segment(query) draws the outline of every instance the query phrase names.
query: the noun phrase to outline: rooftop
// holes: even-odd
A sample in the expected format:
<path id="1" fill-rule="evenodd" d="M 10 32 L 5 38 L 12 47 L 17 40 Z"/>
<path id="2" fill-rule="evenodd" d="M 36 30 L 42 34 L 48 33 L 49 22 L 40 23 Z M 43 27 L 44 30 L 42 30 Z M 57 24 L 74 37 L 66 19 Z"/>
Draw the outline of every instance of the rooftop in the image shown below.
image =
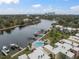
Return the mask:
<path id="1" fill-rule="evenodd" d="M 79 33 L 78 33 L 75 35 L 79 37 Z"/>
<path id="2" fill-rule="evenodd" d="M 54 48 L 53 51 L 54 54 L 58 54 L 60 52 L 71 58 L 71 56 L 72 58 L 75 54 L 72 52 L 68 50 L 72 49 L 76 51 L 79 51 L 79 47 L 77 47 L 79 44 L 73 42 L 72 44 L 72 41 L 67 40 L 64 39 L 60 41 L 63 41 L 64 43 L 57 42 L 55 45 L 59 47 Z"/>
<path id="3" fill-rule="evenodd" d="M 40 47 L 35 50 L 35 51 L 28 55 L 30 59 L 50 59 L 50 57 L 45 53 L 43 53 L 45 52 L 41 50 L 44 48 Z"/>
<path id="4" fill-rule="evenodd" d="M 18 59 L 28 59 L 27 55 L 25 54 L 24 54 L 20 56 L 19 55 Z"/>
<path id="5" fill-rule="evenodd" d="M 78 46 L 79 44 L 76 43 L 72 41 L 63 39 L 64 40 L 60 40 L 66 43 L 74 46 Z"/>
<path id="6" fill-rule="evenodd" d="M 79 38 L 75 36 L 71 36 L 67 39 L 77 42 L 79 42 Z"/>
<path id="7" fill-rule="evenodd" d="M 50 45 L 46 45 L 43 47 L 51 51 L 53 50 L 53 47 Z"/>

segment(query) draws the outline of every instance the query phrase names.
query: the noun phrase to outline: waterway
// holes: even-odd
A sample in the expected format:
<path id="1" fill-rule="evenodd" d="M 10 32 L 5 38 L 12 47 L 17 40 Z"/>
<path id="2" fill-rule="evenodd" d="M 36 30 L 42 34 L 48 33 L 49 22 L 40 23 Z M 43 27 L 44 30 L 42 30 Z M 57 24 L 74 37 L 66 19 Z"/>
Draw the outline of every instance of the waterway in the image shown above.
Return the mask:
<path id="1" fill-rule="evenodd" d="M 5 31 L 1 34 L 0 35 L 0 48 L 3 46 L 8 46 L 13 43 L 20 45 L 22 47 L 28 46 L 27 45 L 28 43 L 33 41 L 35 41 L 29 38 L 32 37 L 35 32 L 41 30 L 41 29 L 45 29 L 45 30 L 49 28 L 51 26 L 52 22 L 52 21 L 42 19 L 40 23 L 34 25 L 26 26 L 22 28 L 17 27 L 14 29 L 10 31 L 6 32 Z"/>

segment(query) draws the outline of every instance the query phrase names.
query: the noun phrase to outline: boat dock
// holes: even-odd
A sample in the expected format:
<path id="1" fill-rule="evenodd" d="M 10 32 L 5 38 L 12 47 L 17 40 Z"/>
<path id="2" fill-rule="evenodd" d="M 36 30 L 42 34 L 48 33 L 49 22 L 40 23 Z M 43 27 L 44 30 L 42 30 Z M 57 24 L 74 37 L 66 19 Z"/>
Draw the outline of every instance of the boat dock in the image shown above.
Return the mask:
<path id="1" fill-rule="evenodd" d="M 9 55 L 3 50 L 0 51 L 6 56 Z"/>

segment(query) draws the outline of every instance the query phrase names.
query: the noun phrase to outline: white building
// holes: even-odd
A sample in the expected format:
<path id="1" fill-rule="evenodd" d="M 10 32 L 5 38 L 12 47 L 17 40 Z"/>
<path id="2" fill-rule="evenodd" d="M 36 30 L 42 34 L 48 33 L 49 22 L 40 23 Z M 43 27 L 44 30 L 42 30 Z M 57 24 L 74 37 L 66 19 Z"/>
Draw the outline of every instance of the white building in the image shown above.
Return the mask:
<path id="1" fill-rule="evenodd" d="M 79 38 L 76 36 L 71 36 L 67 39 L 71 40 L 75 42 L 79 42 Z"/>
<path id="2" fill-rule="evenodd" d="M 79 37 L 79 33 L 77 33 L 76 36 Z"/>
<path id="3" fill-rule="evenodd" d="M 57 25 L 54 27 L 59 28 L 60 28 L 61 31 L 66 30 L 70 32 L 78 30 L 77 28 L 67 27 L 65 27 L 61 25 Z"/>
<path id="4" fill-rule="evenodd" d="M 19 55 L 18 59 L 28 59 L 28 56 L 25 54 L 24 54 L 20 56 Z"/>
<path id="5" fill-rule="evenodd" d="M 27 18 L 23 20 L 25 21 L 24 22 L 31 20 Z"/>
<path id="6" fill-rule="evenodd" d="M 60 59 L 59 56 L 60 58 L 60 54 L 59 50 L 54 49 L 52 46 L 48 45 L 47 45 L 43 47 L 44 50 L 48 52 L 49 56 L 51 53 L 52 57 L 52 58 L 56 59 Z"/>
<path id="7" fill-rule="evenodd" d="M 63 30 L 63 26 L 59 25 L 54 26 L 57 28 L 62 28 Z"/>
<path id="8" fill-rule="evenodd" d="M 50 59 L 50 55 L 49 57 L 48 54 L 44 51 L 42 47 L 40 47 L 38 48 L 32 52 L 33 53 L 28 54 L 28 56 L 25 54 L 18 57 L 18 59 Z"/>
<path id="9" fill-rule="evenodd" d="M 70 51 L 69 50 L 74 46 L 70 45 L 72 44 L 64 43 L 63 44 L 58 42 L 55 44 L 57 46 L 54 48 L 51 47 L 47 45 L 48 46 L 44 46 L 44 51 L 45 49 L 48 53 L 49 51 L 51 55 L 52 53 L 52 57 L 55 59 L 64 59 L 62 58 L 67 59 L 74 59 L 75 54 Z M 51 48 L 48 48 L 49 47 Z M 64 57 L 63 58 L 63 56 L 64 56 Z"/>
<path id="10" fill-rule="evenodd" d="M 50 59 L 50 57 L 45 53 L 47 52 L 44 52 L 42 47 L 40 47 L 38 48 L 30 54 L 28 55 L 30 59 Z"/>

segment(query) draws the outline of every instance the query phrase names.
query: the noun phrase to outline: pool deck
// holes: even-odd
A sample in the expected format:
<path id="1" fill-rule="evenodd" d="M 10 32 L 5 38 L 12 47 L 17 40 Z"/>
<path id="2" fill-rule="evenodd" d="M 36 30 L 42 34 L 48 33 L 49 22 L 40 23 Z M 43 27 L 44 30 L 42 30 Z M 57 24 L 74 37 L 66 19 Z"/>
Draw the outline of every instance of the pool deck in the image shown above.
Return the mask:
<path id="1" fill-rule="evenodd" d="M 32 43 L 32 50 L 33 48 L 37 48 L 43 46 L 44 46 L 44 41 L 36 41 Z"/>
<path id="2" fill-rule="evenodd" d="M 51 26 L 50 28 L 49 26 L 48 31 L 45 35 L 44 33 L 43 36 L 39 38 L 35 41 L 32 43 L 32 49 L 36 48 L 34 45 L 34 44 L 36 41 L 39 42 L 41 41 L 39 40 L 44 41 L 42 40 L 51 30 Z M 40 45 L 40 47 L 41 47 L 41 46 Z"/>

